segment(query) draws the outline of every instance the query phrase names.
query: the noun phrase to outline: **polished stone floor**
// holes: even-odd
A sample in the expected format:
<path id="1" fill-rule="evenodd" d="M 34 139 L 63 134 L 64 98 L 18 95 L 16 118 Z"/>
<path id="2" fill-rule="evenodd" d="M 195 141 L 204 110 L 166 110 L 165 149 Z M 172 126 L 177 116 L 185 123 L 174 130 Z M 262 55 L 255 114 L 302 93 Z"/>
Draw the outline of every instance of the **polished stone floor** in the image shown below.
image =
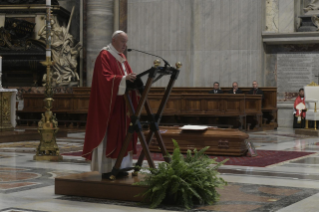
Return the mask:
<path id="1" fill-rule="evenodd" d="M 111 212 L 132 211 L 183 211 L 175 207 L 163 206 L 155 210 L 149 209 L 143 205 L 132 203 L 97 199 L 62 196 L 54 194 L 54 177 L 89 171 L 89 164 L 79 157 L 73 156 L 64 156 L 64 162 L 39 162 L 33 161 L 34 149 L 39 141 L 24 141 L 26 142 L 0 143 L 0 211 L 12 212 L 37 211 L 54 212 L 83 211 L 106 211 Z M 285 162 L 264 168 L 260 167 L 235 166 L 225 165 L 220 170 L 221 175 L 229 184 L 226 188 L 218 190 L 221 195 L 220 201 L 216 205 L 208 206 L 201 206 L 191 211 L 216 211 L 233 212 L 266 211 L 295 212 L 311 211 L 315 212 L 319 211 L 319 157 L 316 153 L 305 157 Z M 269 150 L 315 152 L 319 152 L 319 138 L 295 135 L 292 129 L 282 129 L 275 131 L 266 131 L 249 133 L 249 140 L 253 142 L 257 150 Z M 84 132 L 69 133 L 68 137 L 57 139 L 62 152 L 71 152 L 81 150 L 84 138 Z"/>

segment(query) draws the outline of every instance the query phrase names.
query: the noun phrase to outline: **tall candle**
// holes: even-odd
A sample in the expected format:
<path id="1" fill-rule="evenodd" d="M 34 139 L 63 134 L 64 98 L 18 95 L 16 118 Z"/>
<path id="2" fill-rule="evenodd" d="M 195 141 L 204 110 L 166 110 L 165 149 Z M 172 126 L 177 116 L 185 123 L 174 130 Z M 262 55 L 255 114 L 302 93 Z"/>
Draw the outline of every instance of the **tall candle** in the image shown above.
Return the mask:
<path id="1" fill-rule="evenodd" d="M 46 37 L 46 55 L 47 59 L 49 56 L 51 59 L 51 29 L 50 16 L 51 0 L 46 0 L 47 15 L 46 20 L 46 27 L 47 25 L 46 34 L 47 34 Z"/>
<path id="2" fill-rule="evenodd" d="M 2 56 L 0 56 L 0 73 L 2 73 Z"/>

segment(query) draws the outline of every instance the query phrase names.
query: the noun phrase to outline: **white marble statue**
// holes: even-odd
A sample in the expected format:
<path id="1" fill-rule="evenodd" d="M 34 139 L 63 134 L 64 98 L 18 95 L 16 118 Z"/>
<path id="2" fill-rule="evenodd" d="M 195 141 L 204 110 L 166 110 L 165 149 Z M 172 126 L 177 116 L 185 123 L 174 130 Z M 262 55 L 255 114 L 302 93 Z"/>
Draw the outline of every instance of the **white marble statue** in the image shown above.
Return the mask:
<path id="1" fill-rule="evenodd" d="M 73 36 L 68 32 L 67 28 L 63 26 L 59 26 L 59 25 L 55 20 L 51 20 L 51 27 L 52 33 L 51 31 L 52 42 L 51 46 L 52 52 L 52 60 L 55 62 L 53 66 L 53 74 L 52 86 L 71 86 L 78 85 L 80 80 L 77 71 L 76 73 L 77 67 L 77 58 L 82 47 L 81 43 L 74 45 Z M 39 30 L 38 34 L 41 38 L 38 40 L 45 42 L 46 40 L 46 26 L 44 26 Z M 46 73 L 43 77 L 43 85 L 45 85 L 46 79 Z"/>
<path id="2" fill-rule="evenodd" d="M 319 0 L 313 0 L 304 8 L 304 12 L 307 13 L 311 13 L 318 12 L 319 14 Z"/>
<path id="3" fill-rule="evenodd" d="M 312 21 L 315 26 L 317 27 L 317 31 L 319 31 L 319 17 L 318 19 L 317 15 L 313 15 L 311 18 Z"/>

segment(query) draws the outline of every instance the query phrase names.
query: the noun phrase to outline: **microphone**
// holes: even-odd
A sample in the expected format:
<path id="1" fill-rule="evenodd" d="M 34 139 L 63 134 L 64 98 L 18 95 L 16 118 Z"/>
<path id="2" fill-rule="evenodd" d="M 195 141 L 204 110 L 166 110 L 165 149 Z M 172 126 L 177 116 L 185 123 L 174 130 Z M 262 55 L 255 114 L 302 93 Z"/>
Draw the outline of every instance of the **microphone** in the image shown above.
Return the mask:
<path id="1" fill-rule="evenodd" d="M 134 51 L 146 54 L 152 56 L 157 57 L 163 60 L 165 64 L 165 67 L 170 67 L 170 65 L 166 60 L 159 56 L 155 55 L 142 51 L 134 49 L 127 49 L 128 52 Z"/>

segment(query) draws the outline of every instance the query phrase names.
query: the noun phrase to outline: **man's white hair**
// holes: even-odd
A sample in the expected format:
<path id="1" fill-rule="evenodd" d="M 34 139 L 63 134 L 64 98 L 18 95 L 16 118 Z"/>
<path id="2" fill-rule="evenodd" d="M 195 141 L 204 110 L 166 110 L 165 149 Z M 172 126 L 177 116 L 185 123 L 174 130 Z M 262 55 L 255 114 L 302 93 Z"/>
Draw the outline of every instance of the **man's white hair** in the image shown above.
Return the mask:
<path id="1" fill-rule="evenodd" d="M 117 35 L 122 33 L 126 34 L 124 31 L 118 30 L 114 32 L 112 36 L 112 39 L 116 37 Z"/>

